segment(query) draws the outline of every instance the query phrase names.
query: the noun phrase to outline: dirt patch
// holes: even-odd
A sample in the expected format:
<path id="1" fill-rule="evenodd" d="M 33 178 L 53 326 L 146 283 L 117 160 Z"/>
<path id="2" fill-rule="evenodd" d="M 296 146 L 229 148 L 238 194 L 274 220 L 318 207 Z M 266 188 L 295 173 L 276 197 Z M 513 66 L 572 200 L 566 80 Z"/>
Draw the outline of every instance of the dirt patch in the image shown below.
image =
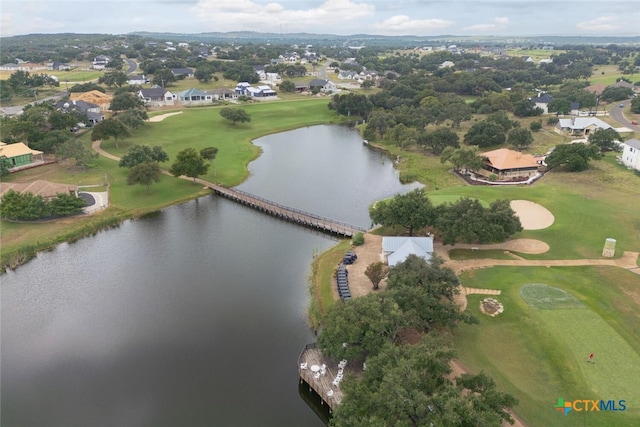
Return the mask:
<path id="1" fill-rule="evenodd" d="M 365 233 L 365 243 L 352 249 L 356 253 L 357 257 L 356 261 L 352 264 L 346 266 L 349 273 L 349 287 L 353 298 L 366 295 L 374 290 L 371 282 L 364 273 L 366 269 L 370 264 L 384 260 L 382 254 L 382 236 Z M 335 284 L 335 277 L 332 288 L 334 293 L 334 298 L 339 298 Z M 386 289 L 386 278 L 379 285 L 380 289 Z"/>
<path id="2" fill-rule="evenodd" d="M 555 219 L 551 212 L 541 205 L 531 201 L 523 200 L 514 200 L 509 203 L 511 207 L 519 218 L 523 228 L 526 230 L 537 230 L 546 228 L 552 225 Z"/>
<path id="3" fill-rule="evenodd" d="M 182 114 L 182 111 L 180 111 L 176 112 L 168 113 L 151 117 L 147 120 L 150 122 L 160 122 L 167 118 L 168 117 L 180 114 Z"/>

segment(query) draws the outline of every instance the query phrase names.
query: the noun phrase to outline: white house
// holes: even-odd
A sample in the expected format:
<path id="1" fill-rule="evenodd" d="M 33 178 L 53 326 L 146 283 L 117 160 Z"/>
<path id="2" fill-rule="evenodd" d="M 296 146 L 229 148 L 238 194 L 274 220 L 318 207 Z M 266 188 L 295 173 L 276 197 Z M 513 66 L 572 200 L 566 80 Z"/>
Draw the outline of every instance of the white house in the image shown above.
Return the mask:
<path id="1" fill-rule="evenodd" d="M 176 99 L 176 95 L 162 87 L 156 86 L 150 88 L 144 88 L 139 91 L 139 97 L 144 101 L 146 105 L 155 106 L 159 106 L 174 105 L 174 100 Z"/>
<path id="2" fill-rule="evenodd" d="M 587 136 L 599 129 L 609 129 L 613 127 L 598 118 L 592 117 L 572 117 L 574 118 L 560 119 L 556 127 L 557 130 L 567 132 L 571 135 Z"/>
<path id="3" fill-rule="evenodd" d="M 622 160 L 624 165 L 630 168 L 640 171 L 640 140 L 636 139 L 632 139 L 624 142 L 623 147 Z"/>
<path id="4" fill-rule="evenodd" d="M 384 258 L 390 267 L 403 262 L 409 255 L 416 255 L 430 262 L 434 252 L 433 236 L 423 237 L 395 237 L 383 236 L 382 245 L 382 253 Z"/>

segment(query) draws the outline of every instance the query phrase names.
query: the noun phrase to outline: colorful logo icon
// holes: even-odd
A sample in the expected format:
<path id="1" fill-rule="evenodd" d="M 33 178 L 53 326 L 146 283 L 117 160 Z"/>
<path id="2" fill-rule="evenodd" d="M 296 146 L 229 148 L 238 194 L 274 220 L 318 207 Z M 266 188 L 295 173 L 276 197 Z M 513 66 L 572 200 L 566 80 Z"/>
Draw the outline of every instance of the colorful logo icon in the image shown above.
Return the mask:
<path id="1" fill-rule="evenodd" d="M 559 411 L 563 411 L 565 416 L 573 409 L 572 404 L 572 402 L 567 401 L 566 403 L 563 398 L 558 398 L 558 403 L 554 407 L 555 409 Z"/>

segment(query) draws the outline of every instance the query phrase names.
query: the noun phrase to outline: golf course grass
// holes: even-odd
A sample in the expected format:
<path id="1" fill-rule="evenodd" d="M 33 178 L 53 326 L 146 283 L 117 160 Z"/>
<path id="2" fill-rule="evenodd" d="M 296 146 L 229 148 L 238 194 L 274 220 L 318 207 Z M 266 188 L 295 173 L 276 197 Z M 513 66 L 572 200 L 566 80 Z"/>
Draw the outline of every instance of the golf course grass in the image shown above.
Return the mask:
<path id="1" fill-rule="evenodd" d="M 460 360 L 474 372 L 484 371 L 494 377 L 502 389 L 515 395 L 520 400 L 515 410 L 530 426 L 573 425 L 619 426 L 624 425 L 640 425 L 640 392 L 637 384 L 640 373 L 640 319 L 636 313 L 638 306 L 634 299 L 640 297 L 640 276 L 623 270 L 609 267 L 561 267 L 547 268 L 531 267 L 521 268 L 495 267 L 488 269 L 464 273 L 461 278 L 465 286 L 498 289 L 503 291 L 497 298 L 504 306 L 504 313 L 492 319 L 480 313 L 479 305 L 482 295 L 468 295 L 468 310 L 479 318 L 480 325 L 461 325 L 454 337 Z M 605 412 L 571 413 L 565 418 L 552 407 L 560 397 L 569 400 L 583 399 L 626 400 L 628 409 L 623 412 Z M 596 364 L 587 364 L 586 360 L 592 351 L 596 356 Z"/>

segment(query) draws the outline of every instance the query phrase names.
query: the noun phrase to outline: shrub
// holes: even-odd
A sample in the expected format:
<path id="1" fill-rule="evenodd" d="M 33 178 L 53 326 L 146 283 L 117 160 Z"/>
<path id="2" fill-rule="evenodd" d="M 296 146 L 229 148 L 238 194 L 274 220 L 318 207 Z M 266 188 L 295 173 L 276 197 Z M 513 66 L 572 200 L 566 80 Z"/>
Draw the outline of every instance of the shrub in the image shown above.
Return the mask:
<path id="1" fill-rule="evenodd" d="M 534 132 L 537 132 L 541 130 L 542 129 L 542 125 L 541 121 L 532 121 L 530 125 L 530 130 Z"/>
<path id="2" fill-rule="evenodd" d="M 559 118 L 557 117 L 549 117 L 547 120 L 547 125 L 555 125 L 559 122 Z"/>
<path id="3" fill-rule="evenodd" d="M 362 232 L 359 232 L 355 234 L 352 239 L 352 244 L 355 246 L 361 246 L 365 241 L 364 236 Z"/>

